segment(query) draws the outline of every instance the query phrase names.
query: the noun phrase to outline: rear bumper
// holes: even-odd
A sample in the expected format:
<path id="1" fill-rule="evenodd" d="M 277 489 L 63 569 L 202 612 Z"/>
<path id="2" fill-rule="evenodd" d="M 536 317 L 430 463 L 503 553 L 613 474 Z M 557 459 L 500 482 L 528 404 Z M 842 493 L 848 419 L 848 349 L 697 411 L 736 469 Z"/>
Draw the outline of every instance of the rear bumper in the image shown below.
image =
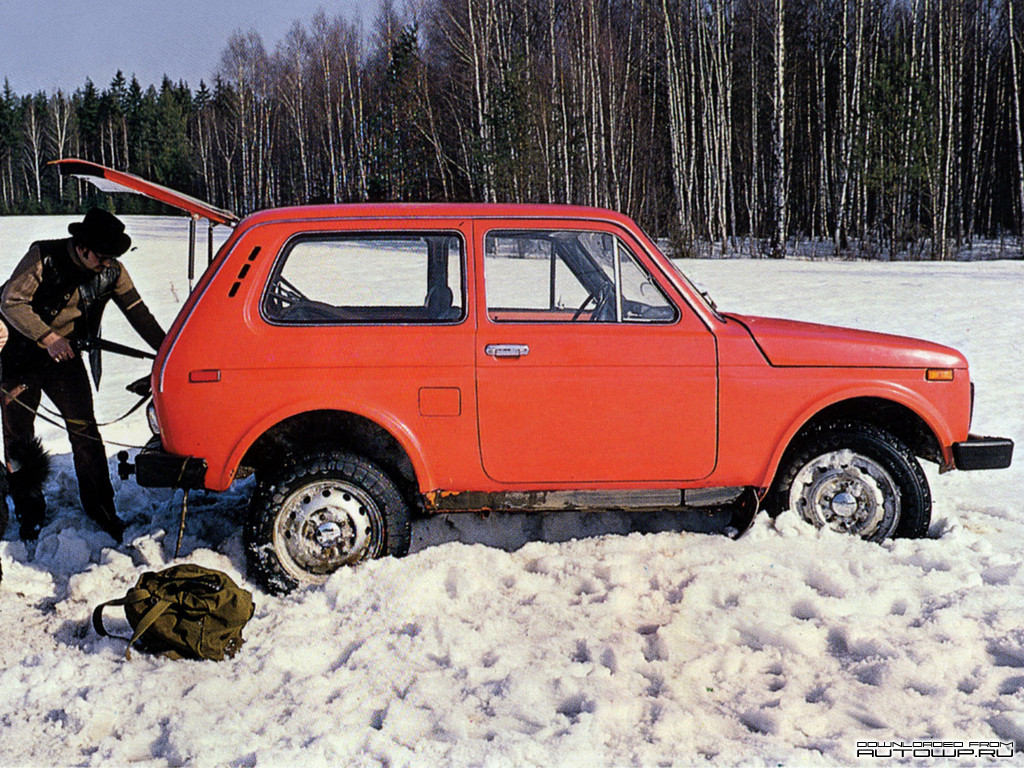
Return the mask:
<path id="1" fill-rule="evenodd" d="M 972 470 L 997 469 L 1009 467 L 1011 463 L 1014 444 L 1012 440 L 1004 438 L 970 435 L 967 441 L 954 443 L 952 447 L 955 466 L 960 470 Z"/>
<path id="2" fill-rule="evenodd" d="M 118 453 L 119 463 L 118 467 L 119 475 L 124 479 L 135 473 L 137 484 L 144 487 L 166 487 L 188 489 L 197 489 L 204 488 L 207 465 L 205 460 L 200 458 L 173 454 L 164 451 L 158 438 L 154 438 L 135 457 L 135 464 L 130 463 L 128 453 L 124 451 Z"/>

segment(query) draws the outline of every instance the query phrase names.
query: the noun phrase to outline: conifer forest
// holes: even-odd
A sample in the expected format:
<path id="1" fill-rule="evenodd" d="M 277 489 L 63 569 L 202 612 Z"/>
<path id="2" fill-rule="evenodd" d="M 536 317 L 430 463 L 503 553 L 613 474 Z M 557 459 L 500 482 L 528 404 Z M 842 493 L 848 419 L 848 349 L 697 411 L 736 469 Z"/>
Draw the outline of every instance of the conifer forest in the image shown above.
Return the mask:
<path id="1" fill-rule="evenodd" d="M 128 62 L 108 84 L 87 80 L 72 92 L 15 93 L 6 81 L 0 97 L 0 214 L 75 212 L 106 199 L 77 180 L 62 178 L 48 161 L 75 156 L 141 175 L 243 214 L 271 206 L 326 202 L 393 201 L 457 201 L 554 202 L 602 206 L 628 213 L 654 236 L 670 238 L 680 254 L 730 246 L 779 257 L 798 239 L 829 243 L 837 253 L 858 257 L 948 259 L 980 239 L 1006 239 L 1021 256 L 1024 202 L 1024 0 L 419 0 L 402 7 L 386 3 L 375 21 L 362 28 L 325 10 L 295 22 L 283 39 L 270 41 L 244 30 L 231 34 L 209 79 L 190 85 L 169 72 L 159 84 L 138 83 Z M 154 212 L 142 198 L 117 201 L 121 212 Z"/>

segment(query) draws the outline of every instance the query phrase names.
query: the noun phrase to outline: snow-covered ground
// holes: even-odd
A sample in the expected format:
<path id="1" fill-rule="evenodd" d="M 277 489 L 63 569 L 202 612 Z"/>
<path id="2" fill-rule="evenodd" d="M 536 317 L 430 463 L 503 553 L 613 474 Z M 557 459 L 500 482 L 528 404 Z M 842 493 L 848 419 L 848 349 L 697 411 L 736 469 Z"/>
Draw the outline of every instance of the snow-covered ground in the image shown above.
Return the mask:
<path id="1" fill-rule="evenodd" d="M 0 765 L 376 766 L 839 765 L 857 763 L 857 741 L 1014 741 L 1024 748 L 1024 502 L 1024 458 L 1008 471 L 938 475 L 927 465 L 935 502 L 929 538 L 875 545 L 812 529 L 788 513 L 773 522 L 762 516 L 740 541 L 693 531 L 702 521 L 659 518 L 653 525 L 633 525 L 626 515 L 451 516 L 416 523 L 413 553 L 401 560 L 376 561 L 335 575 L 325 586 L 278 599 L 256 591 L 256 614 L 246 629 L 246 644 L 235 659 L 221 663 L 173 661 L 136 654 L 126 663 L 121 642 L 97 637 L 88 623 L 93 605 L 124 593 L 142 571 L 171 565 L 181 496 L 115 480 L 119 513 L 130 523 L 125 545 L 116 546 L 78 510 L 76 482 L 62 429 L 37 425 L 57 464 L 46 491 L 51 513 L 37 545 L 26 549 L 13 522 L 0 545 L 4 576 L 0 591 Z M 1024 443 L 1023 261 L 942 264 L 721 260 L 682 262 L 683 269 L 725 309 L 833 323 L 919 336 L 958 347 L 968 355 L 977 386 L 976 429 Z M 123 259 L 159 320 L 168 326 L 186 292 L 184 220 L 127 217 L 138 250 Z M 243 486 L 220 496 L 193 494 L 181 559 L 223 569 L 247 586 L 239 528 L 248 489 Z M 69 218 L 0 218 L 0 273 L 7 276 L 32 239 L 63 236 Z M 108 357 L 97 409 L 102 422 L 118 415 L 134 401 L 122 385 L 147 372 L 144 363 Z M 141 445 L 149 433 L 139 413 L 104 431 L 112 458 L 119 443 Z M 107 338 L 139 344 L 113 308 L 104 327 Z M 957 759 L 956 765 L 992 763 L 992 759 Z"/>

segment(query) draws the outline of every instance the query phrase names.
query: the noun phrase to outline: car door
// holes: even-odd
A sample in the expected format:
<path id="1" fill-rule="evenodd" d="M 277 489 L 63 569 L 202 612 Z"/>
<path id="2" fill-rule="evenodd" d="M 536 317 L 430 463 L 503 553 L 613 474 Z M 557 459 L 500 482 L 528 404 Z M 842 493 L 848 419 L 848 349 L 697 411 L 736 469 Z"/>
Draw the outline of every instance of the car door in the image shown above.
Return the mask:
<path id="1" fill-rule="evenodd" d="M 635 239 L 616 225 L 574 221 L 476 221 L 473 238 L 481 270 L 477 271 L 479 306 L 476 358 L 479 438 L 483 468 L 490 479 L 511 484 L 554 484 L 567 486 L 686 481 L 708 476 L 716 464 L 717 416 L 717 372 L 715 337 L 654 267 Z"/>

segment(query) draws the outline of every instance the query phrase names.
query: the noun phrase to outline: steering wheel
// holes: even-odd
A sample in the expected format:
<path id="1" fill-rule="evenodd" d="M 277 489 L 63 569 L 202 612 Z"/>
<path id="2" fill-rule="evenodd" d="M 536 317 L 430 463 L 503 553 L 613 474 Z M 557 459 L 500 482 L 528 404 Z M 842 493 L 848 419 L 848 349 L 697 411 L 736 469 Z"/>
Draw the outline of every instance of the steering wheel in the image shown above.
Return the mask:
<path id="1" fill-rule="evenodd" d="M 595 299 L 595 295 L 590 292 L 575 312 L 571 319 L 573 322 L 577 320 L 591 301 Z"/>
<path id="2" fill-rule="evenodd" d="M 596 301 L 593 311 L 589 319 L 592 322 L 607 322 L 614 319 L 614 313 L 608 314 L 615 296 L 614 286 L 609 283 L 600 287 L 596 293 L 590 293 L 574 313 L 571 321 L 576 321 L 592 300 Z"/>
<path id="3" fill-rule="evenodd" d="M 597 295 L 597 301 L 593 311 L 590 317 L 590 322 L 609 322 L 615 320 L 614 299 L 615 301 L 615 288 L 610 282 L 599 289 Z"/>

